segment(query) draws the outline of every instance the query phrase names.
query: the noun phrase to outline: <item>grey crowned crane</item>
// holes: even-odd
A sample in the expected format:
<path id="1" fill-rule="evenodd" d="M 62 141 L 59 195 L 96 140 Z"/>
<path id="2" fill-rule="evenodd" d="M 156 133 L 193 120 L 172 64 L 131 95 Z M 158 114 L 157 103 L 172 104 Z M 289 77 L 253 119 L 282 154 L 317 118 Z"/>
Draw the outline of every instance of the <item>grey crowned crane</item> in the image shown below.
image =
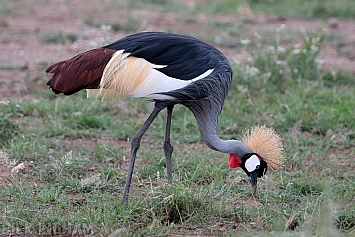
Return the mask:
<path id="1" fill-rule="evenodd" d="M 202 139 L 208 147 L 214 150 L 229 154 L 229 167 L 234 168 L 241 167 L 250 178 L 254 194 L 256 193 L 257 179 L 264 175 L 268 167 L 275 169 L 281 168 L 283 164 L 283 148 L 281 139 L 272 129 L 263 126 L 254 128 L 244 136 L 243 140 L 223 140 L 219 138 L 216 131 L 220 114 L 232 81 L 232 69 L 226 57 L 218 50 L 212 46 L 192 37 L 160 32 L 142 32 L 127 36 L 109 45 L 84 52 L 70 59 L 56 63 L 45 71 L 53 76 L 46 84 L 57 94 L 70 95 L 84 89 L 88 89 L 88 96 L 95 95 L 103 98 L 113 98 L 124 95 L 149 99 L 155 102 L 154 108 L 145 122 L 131 140 L 131 147 L 130 160 L 124 192 L 123 201 L 127 203 L 136 156 L 140 144 L 141 138 L 160 111 L 167 108 L 167 116 L 165 136 L 163 146 L 166 160 L 167 178 L 170 183 L 172 179 L 172 163 L 171 159 L 173 148 L 170 142 L 170 133 L 173 108 L 177 104 L 181 104 L 187 107 L 194 115 L 198 124 Z"/>

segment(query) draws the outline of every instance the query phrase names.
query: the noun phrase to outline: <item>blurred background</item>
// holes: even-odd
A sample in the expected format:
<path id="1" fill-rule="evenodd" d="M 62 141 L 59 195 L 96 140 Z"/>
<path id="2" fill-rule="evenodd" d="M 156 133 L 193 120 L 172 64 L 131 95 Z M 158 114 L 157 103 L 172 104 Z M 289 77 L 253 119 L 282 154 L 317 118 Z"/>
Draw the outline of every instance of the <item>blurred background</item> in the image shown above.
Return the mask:
<path id="1" fill-rule="evenodd" d="M 12 1 L 2 0 L 0 11 L 0 47 L 1 51 L 0 62 L 0 96 L 4 97 L 17 95 L 21 96 L 27 93 L 23 83 L 32 83 L 39 75 L 47 64 L 65 59 L 83 51 L 110 43 L 128 34 L 141 31 L 165 31 L 193 36 L 216 46 L 224 52 L 231 61 L 244 62 L 250 55 L 240 45 L 256 39 L 263 47 L 280 46 L 286 48 L 294 44 L 301 43 L 306 32 L 318 32 L 324 39 L 319 57 L 322 61 L 322 66 L 327 69 L 343 68 L 353 74 L 354 70 L 353 63 L 355 52 L 355 25 L 354 21 L 355 11 L 352 0 L 329 1 L 312 1 L 270 0 L 266 1 L 252 0 L 239 0 L 201 1 L 197 0 L 181 1 L 168 0 L 98 1 L 48 1 L 44 0 Z"/>

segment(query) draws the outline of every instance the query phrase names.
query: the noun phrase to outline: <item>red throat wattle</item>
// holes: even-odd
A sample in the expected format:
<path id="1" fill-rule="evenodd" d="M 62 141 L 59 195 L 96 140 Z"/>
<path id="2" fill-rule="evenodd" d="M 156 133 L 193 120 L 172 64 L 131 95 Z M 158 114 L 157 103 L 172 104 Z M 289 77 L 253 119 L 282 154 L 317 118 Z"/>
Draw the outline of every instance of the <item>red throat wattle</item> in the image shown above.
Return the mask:
<path id="1" fill-rule="evenodd" d="M 228 162 L 230 167 L 231 168 L 235 168 L 239 167 L 242 162 L 241 158 L 235 155 L 231 154 L 230 154 Z"/>

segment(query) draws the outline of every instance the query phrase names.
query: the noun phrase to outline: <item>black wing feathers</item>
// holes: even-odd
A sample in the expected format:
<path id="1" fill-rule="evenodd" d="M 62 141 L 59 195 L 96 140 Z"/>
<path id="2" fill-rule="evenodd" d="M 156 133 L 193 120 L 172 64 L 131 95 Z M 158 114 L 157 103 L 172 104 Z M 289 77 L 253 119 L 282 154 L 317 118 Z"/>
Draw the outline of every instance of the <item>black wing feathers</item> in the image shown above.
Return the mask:
<path id="1" fill-rule="evenodd" d="M 222 53 L 213 47 L 199 40 L 192 37 L 184 36 L 161 32 L 142 32 L 125 37 L 105 47 L 106 48 L 118 50 L 124 50 L 133 56 L 143 58 L 152 63 L 158 65 L 166 65 L 167 67 L 157 69 L 168 76 L 184 80 L 189 80 L 195 78 L 210 69 L 218 68 L 220 65 L 215 62 L 221 61 L 215 59 L 222 58 L 224 62 L 227 61 Z"/>
<path id="2" fill-rule="evenodd" d="M 68 60 L 57 63 L 48 68 L 47 72 L 54 75 L 47 83 L 56 94 L 63 93 L 67 95 L 74 93 L 82 89 L 94 89 L 98 88 L 104 69 L 114 53 L 119 50 L 123 50 L 132 56 L 144 59 L 151 63 L 166 67 L 156 68 L 166 75 L 181 80 L 191 80 L 201 75 L 207 71 L 213 69 L 213 71 L 208 77 L 198 80 L 183 88 L 168 92 L 162 93 L 176 98 L 178 102 L 189 100 L 194 100 L 204 98 L 212 94 L 219 96 L 218 92 L 223 91 L 223 98 L 228 91 L 231 80 L 232 71 L 228 61 L 222 53 L 212 46 L 192 37 L 160 32 L 142 32 L 127 36 L 111 44 L 104 47 L 91 50 L 82 53 Z"/>

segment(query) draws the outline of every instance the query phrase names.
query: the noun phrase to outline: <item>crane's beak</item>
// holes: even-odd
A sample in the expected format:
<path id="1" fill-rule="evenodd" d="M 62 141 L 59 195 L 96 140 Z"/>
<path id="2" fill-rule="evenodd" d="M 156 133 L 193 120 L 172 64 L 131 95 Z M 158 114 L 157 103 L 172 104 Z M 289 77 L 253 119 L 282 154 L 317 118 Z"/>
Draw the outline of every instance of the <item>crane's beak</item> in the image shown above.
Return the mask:
<path id="1" fill-rule="evenodd" d="M 250 173 L 251 184 L 253 192 L 253 196 L 256 197 L 257 197 L 257 181 L 259 170 L 260 169 L 256 169 Z"/>

